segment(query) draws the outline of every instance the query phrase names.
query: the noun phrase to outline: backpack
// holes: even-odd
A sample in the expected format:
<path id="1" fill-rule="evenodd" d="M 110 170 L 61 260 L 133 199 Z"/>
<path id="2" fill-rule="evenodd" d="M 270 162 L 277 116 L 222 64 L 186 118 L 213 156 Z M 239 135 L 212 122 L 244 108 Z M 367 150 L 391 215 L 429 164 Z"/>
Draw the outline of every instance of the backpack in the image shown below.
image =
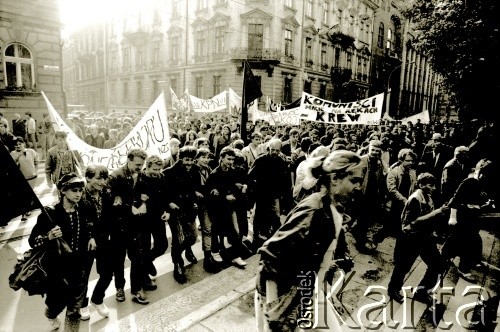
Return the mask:
<path id="1" fill-rule="evenodd" d="M 49 264 L 49 260 L 71 253 L 72 251 L 68 244 L 61 238 L 57 238 L 54 242 L 55 248 L 47 245 L 27 250 L 23 255 L 23 258 L 19 259 L 14 268 L 14 270 L 9 277 L 9 286 L 14 290 L 24 289 L 28 292 L 29 296 L 36 295 L 40 295 L 43 297 L 47 292 L 49 276 L 48 278 L 47 268 Z"/>
<path id="2" fill-rule="evenodd" d="M 43 297 L 47 290 L 48 280 L 48 276 L 45 268 L 48 255 L 45 246 L 40 248 L 30 249 L 24 253 L 23 258 L 19 260 L 14 267 L 14 270 L 9 277 L 9 287 L 16 291 L 22 288 L 27 291 L 30 296 L 35 295 L 40 295 Z"/>

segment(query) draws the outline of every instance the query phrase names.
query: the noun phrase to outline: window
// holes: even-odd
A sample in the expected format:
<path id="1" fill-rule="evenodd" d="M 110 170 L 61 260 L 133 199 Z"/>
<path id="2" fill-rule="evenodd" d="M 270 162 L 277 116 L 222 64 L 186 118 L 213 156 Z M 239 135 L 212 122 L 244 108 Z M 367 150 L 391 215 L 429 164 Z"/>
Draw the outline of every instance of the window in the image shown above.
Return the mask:
<path id="1" fill-rule="evenodd" d="M 221 80 L 221 76 L 214 76 L 214 87 L 213 94 L 214 96 L 220 93 L 221 91 L 221 85 L 222 87 Z"/>
<path id="2" fill-rule="evenodd" d="M 292 101 L 292 86 L 293 78 L 290 76 L 292 75 L 287 75 L 284 80 L 284 91 L 283 102 L 287 103 L 291 103 Z"/>
<path id="3" fill-rule="evenodd" d="M 327 65 L 327 45 L 326 43 L 322 43 L 321 46 L 321 66 L 323 66 Z"/>
<path id="4" fill-rule="evenodd" d="M 206 31 L 198 31 L 196 34 L 196 56 L 198 57 L 202 57 L 206 55 L 206 47 L 207 49 L 206 40 Z M 197 60 L 200 61 L 200 59 Z"/>
<path id="5" fill-rule="evenodd" d="M 117 50 L 113 50 L 111 53 L 111 67 L 112 71 L 116 71 L 118 67 L 118 52 Z"/>
<path id="6" fill-rule="evenodd" d="M 143 97 L 143 92 L 142 83 L 141 81 L 137 81 L 136 84 L 136 100 L 138 101 L 142 101 Z"/>
<path id="7" fill-rule="evenodd" d="M 215 32 L 215 53 L 217 54 L 224 53 L 225 51 L 225 28 L 223 27 L 216 27 Z"/>
<path id="8" fill-rule="evenodd" d="M 334 62 L 334 66 L 337 67 L 340 65 L 340 55 L 341 49 L 338 47 L 336 47 L 335 50 Z"/>
<path id="9" fill-rule="evenodd" d="M 306 5 L 305 12 L 306 16 L 311 17 L 313 17 L 313 0 L 306 0 L 306 2 L 305 7 Z"/>
<path id="10" fill-rule="evenodd" d="M 171 78 L 170 81 L 170 86 L 175 93 L 177 94 L 178 88 L 177 84 L 178 86 L 177 79 L 175 78 Z"/>
<path id="11" fill-rule="evenodd" d="M 285 51 L 284 49 L 285 56 L 291 56 L 292 54 L 292 31 L 287 29 L 285 31 Z"/>
<path id="12" fill-rule="evenodd" d="M 262 59 L 263 41 L 263 24 L 249 24 L 248 29 L 248 58 L 258 59 Z"/>
<path id="13" fill-rule="evenodd" d="M 379 27 L 377 43 L 377 47 L 382 48 L 383 48 L 384 41 L 384 37 L 385 31 L 384 24 L 382 23 L 380 23 Z"/>
<path id="14" fill-rule="evenodd" d="M 122 99 L 123 101 L 127 101 L 128 99 L 128 82 L 123 82 Z"/>
<path id="15" fill-rule="evenodd" d="M 202 10 L 208 8 L 208 0 L 197 0 L 197 5 L 196 9 L 198 10 Z"/>
<path id="16" fill-rule="evenodd" d="M 293 8 L 293 0 L 284 0 L 284 6 L 288 7 L 289 8 Z"/>
<path id="17" fill-rule="evenodd" d="M 310 93 L 311 95 L 312 87 L 312 82 L 308 80 L 307 79 L 304 83 L 304 86 L 303 91 L 307 93 Z"/>
<path id="18" fill-rule="evenodd" d="M 115 90 L 116 88 L 115 83 L 111 83 L 110 86 L 109 95 L 110 93 L 110 101 L 114 102 L 115 100 Z"/>
<path id="19" fill-rule="evenodd" d="M 137 48 L 137 56 L 136 63 L 137 67 L 142 68 L 144 67 L 145 63 L 145 46 L 143 45 L 139 45 Z"/>
<path id="20" fill-rule="evenodd" d="M 125 47 L 123 50 L 123 67 L 125 68 L 129 68 L 130 66 L 130 49 L 129 47 Z"/>
<path id="21" fill-rule="evenodd" d="M 152 88 L 153 86 L 152 93 L 152 100 L 154 101 L 158 95 L 159 94 L 160 82 L 159 82 L 156 77 L 152 82 Z"/>
<path id="22" fill-rule="evenodd" d="M 203 97 L 203 77 L 196 77 L 195 82 L 195 91 L 196 97 L 201 98 Z"/>
<path id="23" fill-rule="evenodd" d="M 178 34 L 173 34 L 170 39 L 170 60 L 175 62 L 179 60 L 180 39 L 180 35 Z"/>
<path id="24" fill-rule="evenodd" d="M 319 93 L 319 97 L 323 99 L 326 99 L 326 82 L 323 81 L 322 83 L 321 81 Z"/>
<path id="25" fill-rule="evenodd" d="M 5 48 L 5 78 L 6 86 L 13 89 L 14 87 L 26 89 L 30 89 L 34 87 L 34 76 L 33 59 L 30 51 L 24 46 L 20 44 L 11 44 Z"/>
<path id="26" fill-rule="evenodd" d="M 311 66 L 313 61 L 312 56 L 312 38 L 308 37 L 306 37 L 305 44 L 306 45 L 305 52 L 305 56 L 306 66 Z"/>
<path id="27" fill-rule="evenodd" d="M 387 29 L 387 35 L 386 48 L 390 50 L 391 48 L 392 50 L 392 44 L 393 40 L 392 42 L 393 37 L 392 33 L 392 29 Z"/>
<path id="28" fill-rule="evenodd" d="M 366 58 L 363 58 L 363 67 L 362 71 L 364 75 L 365 79 L 363 80 L 368 81 L 368 71 L 367 67 L 368 61 Z"/>
<path id="29" fill-rule="evenodd" d="M 160 62 L 161 56 L 161 41 L 159 40 L 157 40 L 153 42 L 153 53 L 152 58 L 153 56 L 152 62 L 155 63 L 155 64 Z"/>
<path id="30" fill-rule="evenodd" d="M 325 1 L 323 3 L 323 24 L 328 25 L 329 25 L 329 2 Z"/>

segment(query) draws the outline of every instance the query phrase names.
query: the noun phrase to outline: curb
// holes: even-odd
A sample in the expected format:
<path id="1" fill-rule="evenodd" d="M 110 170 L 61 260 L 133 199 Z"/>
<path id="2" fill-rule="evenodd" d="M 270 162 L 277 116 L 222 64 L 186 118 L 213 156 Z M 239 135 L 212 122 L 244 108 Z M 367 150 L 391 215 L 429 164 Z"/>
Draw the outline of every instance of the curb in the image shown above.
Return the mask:
<path id="1" fill-rule="evenodd" d="M 234 290 L 205 305 L 197 310 L 178 320 L 169 324 L 167 331 L 183 331 L 193 326 L 235 302 L 245 295 L 251 292 L 255 289 L 256 277 L 254 277 Z"/>

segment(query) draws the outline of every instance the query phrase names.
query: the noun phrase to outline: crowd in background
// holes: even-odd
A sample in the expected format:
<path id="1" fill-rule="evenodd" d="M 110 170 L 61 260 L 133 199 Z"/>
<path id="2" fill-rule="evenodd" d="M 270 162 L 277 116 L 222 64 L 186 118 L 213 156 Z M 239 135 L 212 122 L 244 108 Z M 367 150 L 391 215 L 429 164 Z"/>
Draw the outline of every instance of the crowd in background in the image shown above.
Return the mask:
<path id="1" fill-rule="evenodd" d="M 86 181 L 78 177 L 79 153 L 68 149 L 65 134 L 40 124 L 39 140 L 33 141 L 26 122 L 26 132 L 13 132 L 16 124 L 0 123 L 0 140 L 13 152 L 19 136 L 28 146 L 42 148 L 42 159 L 46 160 L 47 185 L 56 185 L 67 210 L 54 217 L 73 226 L 89 223 L 84 245 L 76 245 L 83 238 L 75 234 L 75 226 L 62 232 L 45 225 L 34 229 L 29 243 L 40 245 L 61 236 L 71 242 L 74 250 L 88 259 L 88 263 L 73 267 L 86 271 L 84 281 L 74 276 L 73 298 L 57 299 L 56 305 L 47 298 L 47 316 L 56 326 L 61 301 L 71 307 L 67 314 L 88 319 L 86 287 L 89 271 L 95 259 L 100 278 L 91 302 L 102 316 L 109 314 L 101 299 L 114 276 L 117 301 L 124 301 L 124 260 L 127 254 L 131 262 L 131 299 L 141 304 L 149 303 L 146 292 L 156 289 L 154 260 L 166 252 L 168 245 L 165 226 L 169 226 L 172 234 L 171 249 L 175 280 L 181 284 L 187 281 L 182 254 L 192 265 L 198 261 L 192 250 L 200 231 L 206 271 L 215 273 L 230 265 L 245 268 L 245 258 L 255 253 L 282 225 L 285 216 L 303 199 L 323 190 L 313 171 L 316 163 L 335 151 L 347 150 L 357 154 L 365 170 L 361 196 L 356 203 L 361 207 L 352 214 L 348 230 L 355 240 L 355 249 L 366 254 L 375 254 L 379 243 L 390 236 L 418 243 L 425 240 L 427 248 L 446 243 L 450 236 L 450 227 L 457 225 L 445 257 L 461 256 L 460 276 L 472 280 L 471 270 L 480 257 L 482 248 L 476 221 L 478 215 L 463 209 L 470 205 L 478 209 L 491 207 L 498 194 L 498 176 L 490 170 L 498 161 L 499 153 L 495 146 L 498 134 L 494 124 L 474 121 L 468 123 L 436 121 L 429 124 L 382 120 L 379 125 L 334 125 L 304 121 L 298 126 L 274 125 L 261 121 L 247 123 L 247 137 L 241 137 L 237 119 L 222 114 L 197 116 L 176 114 L 169 117 L 171 158 L 165 160 L 136 149 L 129 151 L 126 165 L 112 172 L 101 166 L 89 165 L 83 173 Z M 88 144 L 101 148 L 112 148 L 127 135 L 139 119 L 102 117 L 86 124 L 80 117 L 68 121 L 73 131 Z M 399 301 L 399 281 L 405 274 L 413 256 L 426 253 L 416 252 L 399 241 L 394 253 L 396 266 L 391 297 Z M 429 261 L 430 278 L 443 268 L 444 261 Z M 464 252 L 458 242 L 465 238 L 475 245 Z M 432 225 L 421 222 L 420 216 L 437 219 Z M 415 216 L 410 201 L 420 204 Z M 60 292 L 62 286 L 55 284 L 54 291 Z M 43 135 L 50 138 L 40 145 Z M 416 219 L 422 228 L 415 228 Z M 81 199 L 90 203 L 78 204 Z"/>

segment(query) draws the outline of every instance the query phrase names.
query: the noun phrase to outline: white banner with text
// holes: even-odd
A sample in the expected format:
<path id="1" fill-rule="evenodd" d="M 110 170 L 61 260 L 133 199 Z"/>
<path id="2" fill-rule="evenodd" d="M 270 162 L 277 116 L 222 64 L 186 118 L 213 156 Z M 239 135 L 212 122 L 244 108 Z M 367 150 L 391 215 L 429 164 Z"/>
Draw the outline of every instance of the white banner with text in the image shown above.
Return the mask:
<path id="1" fill-rule="evenodd" d="M 95 164 L 105 165 L 110 171 L 112 171 L 124 165 L 127 160 L 127 154 L 130 149 L 139 148 L 144 150 L 150 155 L 158 155 L 165 160 L 170 154 L 169 144 L 170 138 L 164 95 L 163 91 L 160 95 L 141 119 L 124 139 L 114 147 L 109 149 L 100 149 L 92 146 L 86 143 L 77 136 L 65 122 L 57 112 L 43 92 L 42 93 L 48 108 L 50 117 L 56 131 L 63 131 L 68 134 L 67 139 L 68 148 L 79 152 L 83 160 L 84 165 Z"/>

